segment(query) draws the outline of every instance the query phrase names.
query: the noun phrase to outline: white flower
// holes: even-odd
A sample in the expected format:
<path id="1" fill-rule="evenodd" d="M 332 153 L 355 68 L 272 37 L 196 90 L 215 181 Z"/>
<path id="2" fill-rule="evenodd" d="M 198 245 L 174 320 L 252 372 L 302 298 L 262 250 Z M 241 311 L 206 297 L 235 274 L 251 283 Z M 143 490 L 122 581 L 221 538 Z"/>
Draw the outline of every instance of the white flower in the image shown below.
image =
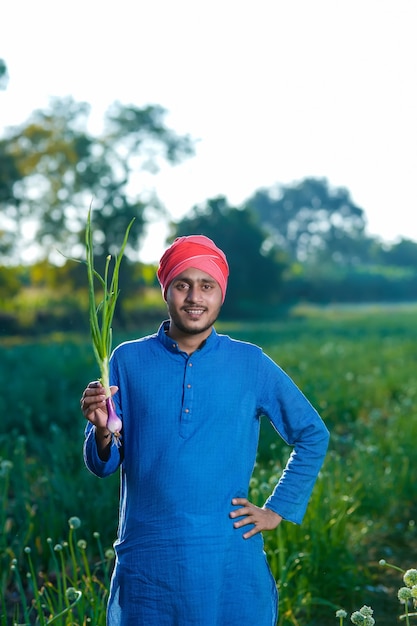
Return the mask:
<path id="1" fill-rule="evenodd" d="M 405 572 L 405 573 L 403 577 L 404 583 L 409 587 L 413 587 L 411 586 L 417 585 L 417 569 L 410 569 Z"/>
<path id="2" fill-rule="evenodd" d="M 411 588 L 407 587 L 401 587 L 398 591 L 397 595 L 400 602 L 405 603 L 410 599 L 412 598 Z"/>

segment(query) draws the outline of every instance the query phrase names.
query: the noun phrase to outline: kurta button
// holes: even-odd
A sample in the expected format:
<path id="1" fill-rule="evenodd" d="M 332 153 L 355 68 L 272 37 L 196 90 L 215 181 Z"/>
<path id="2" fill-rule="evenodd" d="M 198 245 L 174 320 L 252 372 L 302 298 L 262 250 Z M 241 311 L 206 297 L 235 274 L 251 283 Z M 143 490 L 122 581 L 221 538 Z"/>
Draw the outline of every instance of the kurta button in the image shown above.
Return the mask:
<path id="1" fill-rule="evenodd" d="M 191 388 L 191 385 L 189 384 L 187 384 L 187 388 Z"/>
<path id="2" fill-rule="evenodd" d="M 187 409 L 189 408 L 185 409 L 185 413 L 189 413 L 189 409 Z"/>
<path id="3" fill-rule="evenodd" d="M 192 367 L 193 364 L 191 362 L 187 365 L 190 367 Z"/>

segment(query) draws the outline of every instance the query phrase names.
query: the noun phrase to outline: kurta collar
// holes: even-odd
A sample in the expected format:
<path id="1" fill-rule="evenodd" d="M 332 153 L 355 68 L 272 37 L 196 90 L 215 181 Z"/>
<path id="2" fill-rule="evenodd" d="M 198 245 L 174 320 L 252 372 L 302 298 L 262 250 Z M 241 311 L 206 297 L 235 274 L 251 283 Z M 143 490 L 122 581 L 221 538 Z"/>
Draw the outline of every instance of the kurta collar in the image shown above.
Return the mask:
<path id="1" fill-rule="evenodd" d="M 176 342 L 166 334 L 169 328 L 169 320 L 165 320 L 160 326 L 157 335 L 159 341 L 163 344 L 165 348 L 174 353 L 181 353 Z M 218 335 L 215 329 L 213 327 L 211 334 L 207 338 L 203 344 L 196 352 L 197 353 L 203 350 L 206 351 L 211 348 L 217 343 L 218 339 Z"/>

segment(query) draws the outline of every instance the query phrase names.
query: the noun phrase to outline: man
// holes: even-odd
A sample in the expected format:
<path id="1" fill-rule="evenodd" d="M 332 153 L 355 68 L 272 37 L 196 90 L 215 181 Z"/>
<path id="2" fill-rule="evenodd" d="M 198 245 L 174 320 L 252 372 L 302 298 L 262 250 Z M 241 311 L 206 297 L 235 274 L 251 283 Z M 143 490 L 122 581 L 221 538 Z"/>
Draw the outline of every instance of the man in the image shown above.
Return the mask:
<path id="1" fill-rule="evenodd" d="M 329 433 L 316 411 L 288 376 L 259 347 L 217 334 L 213 326 L 225 297 L 229 270 L 225 255 L 209 238 L 200 235 L 177 238 L 162 256 L 157 274 L 170 317 L 155 334 L 119 345 L 111 357 L 111 383 L 117 412 L 123 423 L 121 442 L 118 446 L 107 429 L 103 386 L 93 382 L 85 389 L 80 404 L 88 421 L 84 451 L 86 466 L 99 477 L 107 476 L 121 467 L 120 514 L 115 563 L 108 606 L 108 626 L 274 626 L 277 618 L 277 590 L 265 557 L 261 532 L 276 528 L 283 519 L 300 524 L 327 448 Z M 249 482 L 255 462 L 261 414 L 269 418 L 282 438 L 294 448 L 280 481 L 262 509 L 247 500 Z"/>

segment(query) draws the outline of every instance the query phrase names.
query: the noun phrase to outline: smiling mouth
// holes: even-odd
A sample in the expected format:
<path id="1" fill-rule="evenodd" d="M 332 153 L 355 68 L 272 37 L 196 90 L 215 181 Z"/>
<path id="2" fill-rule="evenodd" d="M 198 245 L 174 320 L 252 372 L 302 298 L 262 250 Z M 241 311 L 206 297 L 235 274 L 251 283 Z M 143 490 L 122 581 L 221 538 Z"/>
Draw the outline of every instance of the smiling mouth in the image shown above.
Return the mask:
<path id="1" fill-rule="evenodd" d="M 205 309 L 203 308 L 199 308 L 196 307 L 192 308 L 188 308 L 184 309 L 185 313 L 191 317 L 200 317 L 205 311 Z"/>

